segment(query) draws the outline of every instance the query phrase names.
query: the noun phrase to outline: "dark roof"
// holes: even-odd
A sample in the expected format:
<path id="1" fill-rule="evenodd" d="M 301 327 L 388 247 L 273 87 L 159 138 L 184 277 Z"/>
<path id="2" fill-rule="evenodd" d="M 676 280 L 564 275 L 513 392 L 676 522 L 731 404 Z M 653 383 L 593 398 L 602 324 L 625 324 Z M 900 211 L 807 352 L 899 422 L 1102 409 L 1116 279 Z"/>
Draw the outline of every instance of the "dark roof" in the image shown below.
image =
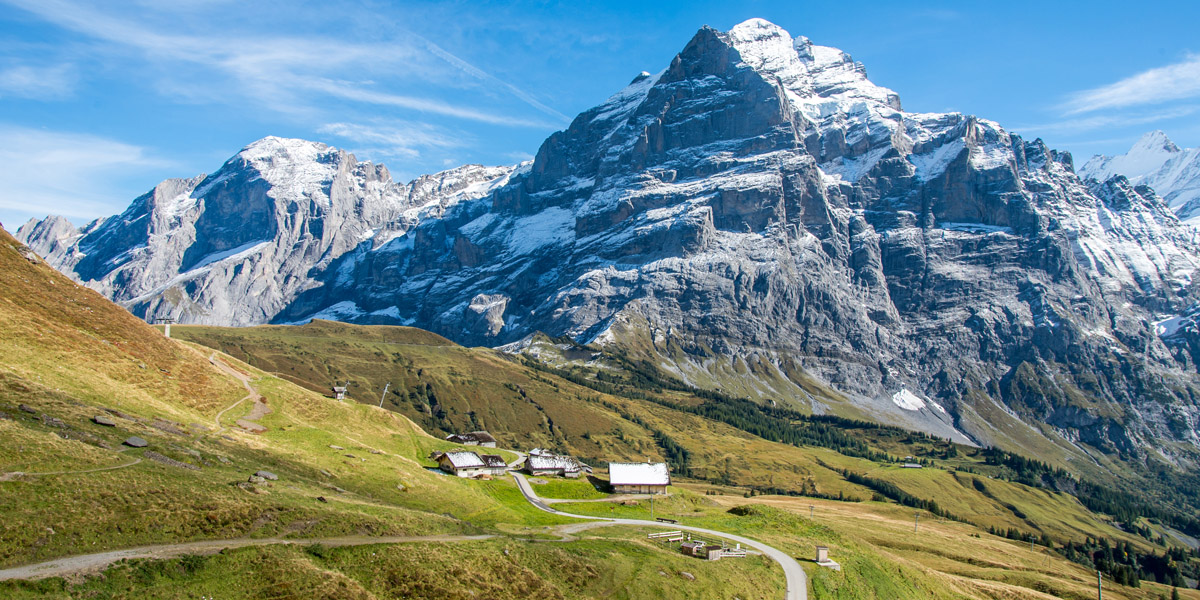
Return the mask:
<path id="1" fill-rule="evenodd" d="M 506 467 L 507 463 L 503 457 L 496 455 L 485 454 L 480 456 L 487 467 Z"/>

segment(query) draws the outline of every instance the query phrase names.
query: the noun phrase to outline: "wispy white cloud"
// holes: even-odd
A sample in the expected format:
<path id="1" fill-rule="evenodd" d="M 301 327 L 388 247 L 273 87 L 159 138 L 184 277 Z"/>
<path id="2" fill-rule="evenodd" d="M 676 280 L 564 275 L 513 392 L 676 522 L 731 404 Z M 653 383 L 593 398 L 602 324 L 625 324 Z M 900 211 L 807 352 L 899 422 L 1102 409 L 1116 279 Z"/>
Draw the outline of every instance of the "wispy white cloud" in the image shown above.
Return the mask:
<path id="1" fill-rule="evenodd" d="M 1200 105 L 1185 105 L 1148 113 L 1140 112 L 1136 114 L 1106 114 L 1075 118 L 1046 123 L 1012 127 L 1011 130 L 1023 133 L 1040 135 L 1077 133 L 1106 128 L 1123 127 L 1141 125 L 1185 117 L 1200 112 Z"/>
<path id="2" fill-rule="evenodd" d="M 402 121 L 359 123 L 338 122 L 326 124 L 317 129 L 319 133 L 351 140 L 365 146 L 351 149 L 357 152 L 367 152 L 375 156 L 392 156 L 406 158 L 419 158 L 426 149 L 442 150 L 465 147 L 471 139 L 464 134 L 452 133 L 427 124 Z"/>
<path id="3" fill-rule="evenodd" d="M 507 82 L 501 80 L 477 68 L 425 39 L 426 44 L 430 52 L 466 73 L 483 81 L 499 85 L 526 103 L 544 113 L 563 121 L 570 121 L 568 116 L 542 103 L 529 94 Z"/>
<path id="4" fill-rule="evenodd" d="M 553 125 L 542 121 L 525 119 L 495 114 L 420 97 L 382 92 L 365 88 L 350 82 L 338 81 L 317 78 L 294 83 L 307 88 L 320 91 L 331 96 L 353 101 L 377 105 L 392 106 L 499 125 L 538 127 L 550 127 Z"/>
<path id="5" fill-rule="evenodd" d="M 141 172 L 154 167 L 165 167 L 171 164 L 152 155 L 142 147 L 103 137 L 66 132 L 57 132 L 4 125 L 0 125 L 0 174 L 0 209 L 6 214 L 56 214 L 81 219 L 117 212 L 130 199 L 118 190 L 120 177 Z"/>
<path id="6" fill-rule="evenodd" d="M 1177 63 L 1150 69 L 1111 84 L 1072 94 L 1061 107 L 1067 115 L 1079 114 L 1098 110 L 1155 104 L 1184 99 L 1200 97 L 1200 55 L 1190 55 L 1185 59 Z"/>
<path id="7" fill-rule="evenodd" d="M 74 90 L 77 79 L 77 75 L 73 66 L 64 64 L 51 66 L 13 65 L 0 68 L 0 97 L 11 97 L 41 100 L 50 100 L 68 97 Z"/>
<path id="8" fill-rule="evenodd" d="M 198 34 L 162 33 L 173 29 L 149 26 L 133 19 L 66 0 L 0 0 L 21 8 L 59 26 L 123 48 L 137 50 L 147 61 L 186 64 L 214 70 L 231 79 L 239 93 L 274 111 L 311 117 L 319 112 L 311 96 L 313 90 L 332 97 L 359 103 L 389 106 L 498 125 L 545 128 L 551 125 L 539 120 L 517 117 L 481 108 L 459 106 L 437 98 L 385 91 L 335 80 L 345 73 L 379 74 L 398 81 L 405 90 L 426 83 L 425 88 L 460 89 L 485 85 L 504 91 L 526 105 L 563 123 L 568 118 L 520 89 L 493 76 L 417 35 L 399 36 L 383 41 L 350 42 L 314 36 L 296 37 L 266 37 L 259 35 L 239 35 L 226 31 Z M 228 101 L 231 95 L 216 81 L 200 87 L 183 77 L 172 77 L 173 69 L 166 68 L 159 89 L 180 95 L 194 101 Z M 187 6 L 191 11 L 208 3 Z"/>

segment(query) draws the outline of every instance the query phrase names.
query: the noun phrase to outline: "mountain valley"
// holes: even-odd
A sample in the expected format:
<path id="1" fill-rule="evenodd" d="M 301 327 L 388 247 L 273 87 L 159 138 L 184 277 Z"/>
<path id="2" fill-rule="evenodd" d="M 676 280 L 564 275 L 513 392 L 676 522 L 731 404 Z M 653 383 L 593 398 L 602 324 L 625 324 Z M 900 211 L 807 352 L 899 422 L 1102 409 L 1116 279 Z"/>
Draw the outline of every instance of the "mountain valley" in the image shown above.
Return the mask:
<path id="1" fill-rule="evenodd" d="M 534 159 L 508 166 L 465 165 L 398 183 L 388 168 L 323 143 L 273 136 L 252 142 L 210 174 L 163 181 L 119 214 L 78 227 L 59 215 L 30 221 L 0 240 L 0 593 L 12 598 L 255 597 L 380 598 L 1092 598 L 1101 572 L 1107 598 L 1200 597 L 1200 314 L 1197 149 L 1181 149 L 1160 131 L 1145 135 L 1126 155 L 1094 157 L 1077 170 L 1072 156 L 974 115 L 914 112 L 848 54 L 754 18 L 723 32 L 703 26 L 662 70 L 645 73 L 544 140 Z M 452 434 L 487 431 L 501 459 L 515 467 L 534 447 L 574 458 L 592 470 L 578 479 L 530 477 L 532 496 L 505 470 L 476 479 L 446 475 L 438 453 L 478 451 L 447 439 Z M 802 590 L 785 562 L 765 554 L 703 562 L 648 535 L 675 524 L 752 538 L 801 563 Z M 614 494 L 608 464 L 666 462 L 672 479 L 666 497 Z M 843 569 L 824 568 L 808 557 L 826 545 Z"/>

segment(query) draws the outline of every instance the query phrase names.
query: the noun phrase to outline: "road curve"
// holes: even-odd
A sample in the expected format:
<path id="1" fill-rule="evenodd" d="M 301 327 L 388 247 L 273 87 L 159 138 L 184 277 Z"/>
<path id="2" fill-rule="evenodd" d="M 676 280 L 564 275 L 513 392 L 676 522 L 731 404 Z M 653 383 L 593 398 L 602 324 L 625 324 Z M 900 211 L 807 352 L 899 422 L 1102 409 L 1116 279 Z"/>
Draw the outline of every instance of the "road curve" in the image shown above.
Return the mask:
<path id="1" fill-rule="evenodd" d="M 556 510 L 539 498 L 522 474 L 512 472 L 513 477 L 526 499 L 537 508 L 547 512 L 575 518 L 603 521 L 611 524 L 648 526 L 684 530 L 718 537 L 733 541 L 757 550 L 779 563 L 784 570 L 786 582 L 785 600 L 807 600 L 807 577 L 799 563 L 792 557 L 786 553 L 763 543 L 740 536 L 709 529 L 683 525 L 633 519 L 609 518 L 574 514 Z"/>
<path id="2" fill-rule="evenodd" d="M 378 544 L 421 542 L 451 542 L 490 539 L 494 535 L 436 535 L 432 536 L 390 536 L 378 537 L 356 536 L 302 539 L 264 538 L 260 539 L 243 538 L 226 540 L 209 540 L 139 547 L 92 554 L 65 557 L 45 562 L 0 570 L 0 581 L 15 579 L 26 579 L 31 580 L 99 572 L 113 563 L 125 559 L 167 559 L 189 554 L 214 554 L 223 549 L 280 544 L 320 544 L 333 547 Z"/>

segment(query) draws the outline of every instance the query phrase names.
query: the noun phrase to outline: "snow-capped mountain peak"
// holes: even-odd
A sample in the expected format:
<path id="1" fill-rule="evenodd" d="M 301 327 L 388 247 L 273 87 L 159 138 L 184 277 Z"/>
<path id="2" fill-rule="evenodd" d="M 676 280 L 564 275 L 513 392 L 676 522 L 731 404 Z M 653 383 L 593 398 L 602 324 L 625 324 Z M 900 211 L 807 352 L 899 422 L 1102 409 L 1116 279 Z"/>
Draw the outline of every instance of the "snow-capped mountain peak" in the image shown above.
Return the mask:
<path id="1" fill-rule="evenodd" d="M 1079 171 L 1080 177 L 1103 182 L 1117 175 L 1125 176 L 1132 184 L 1150 186 L 1162 198 L 1181 220 L 1193 225 L 1200 225 L 1200 148 L 1180 149 L 1163 131 L 1157 130 L 1144 134 L 1125 154 L 1114 156 L 1095 155 Z"/>
<path id="2" fill-rule="evenodd" d="M 797 110 L 808 112 L 812 117 L 819 118 L 821 114 L 819 99 L 850 100 L 864 100 L 884 105 L 895 110 L 900 110 L 898 95 L 893 91 L 874 84 L 867 77 L 865 68 L 848 54 L 836 48 L 815 45 L 804 35 L 793 39 L 787 31 L 768 21 L 756 18 L 748 20 L 732 28 L 728 33 L 731 44 L 739 53 L 745 63 L 756 71 L 775 77 L 787 90 Z"/>
<path id="3" fill-rule="evenodd" d="M 1095 155 L 1079 170 L 1080 177 L 1094 179 L 1102 182 L 1115 175 L 1123 175 L 1136 185 L 1149 174 L 1159 169 L 1169 160 L 1179 153 L 1180 149 L 1159 129 L 1145 134 L 1134 143 L 1127 153 L 1115 156 Z"/>

